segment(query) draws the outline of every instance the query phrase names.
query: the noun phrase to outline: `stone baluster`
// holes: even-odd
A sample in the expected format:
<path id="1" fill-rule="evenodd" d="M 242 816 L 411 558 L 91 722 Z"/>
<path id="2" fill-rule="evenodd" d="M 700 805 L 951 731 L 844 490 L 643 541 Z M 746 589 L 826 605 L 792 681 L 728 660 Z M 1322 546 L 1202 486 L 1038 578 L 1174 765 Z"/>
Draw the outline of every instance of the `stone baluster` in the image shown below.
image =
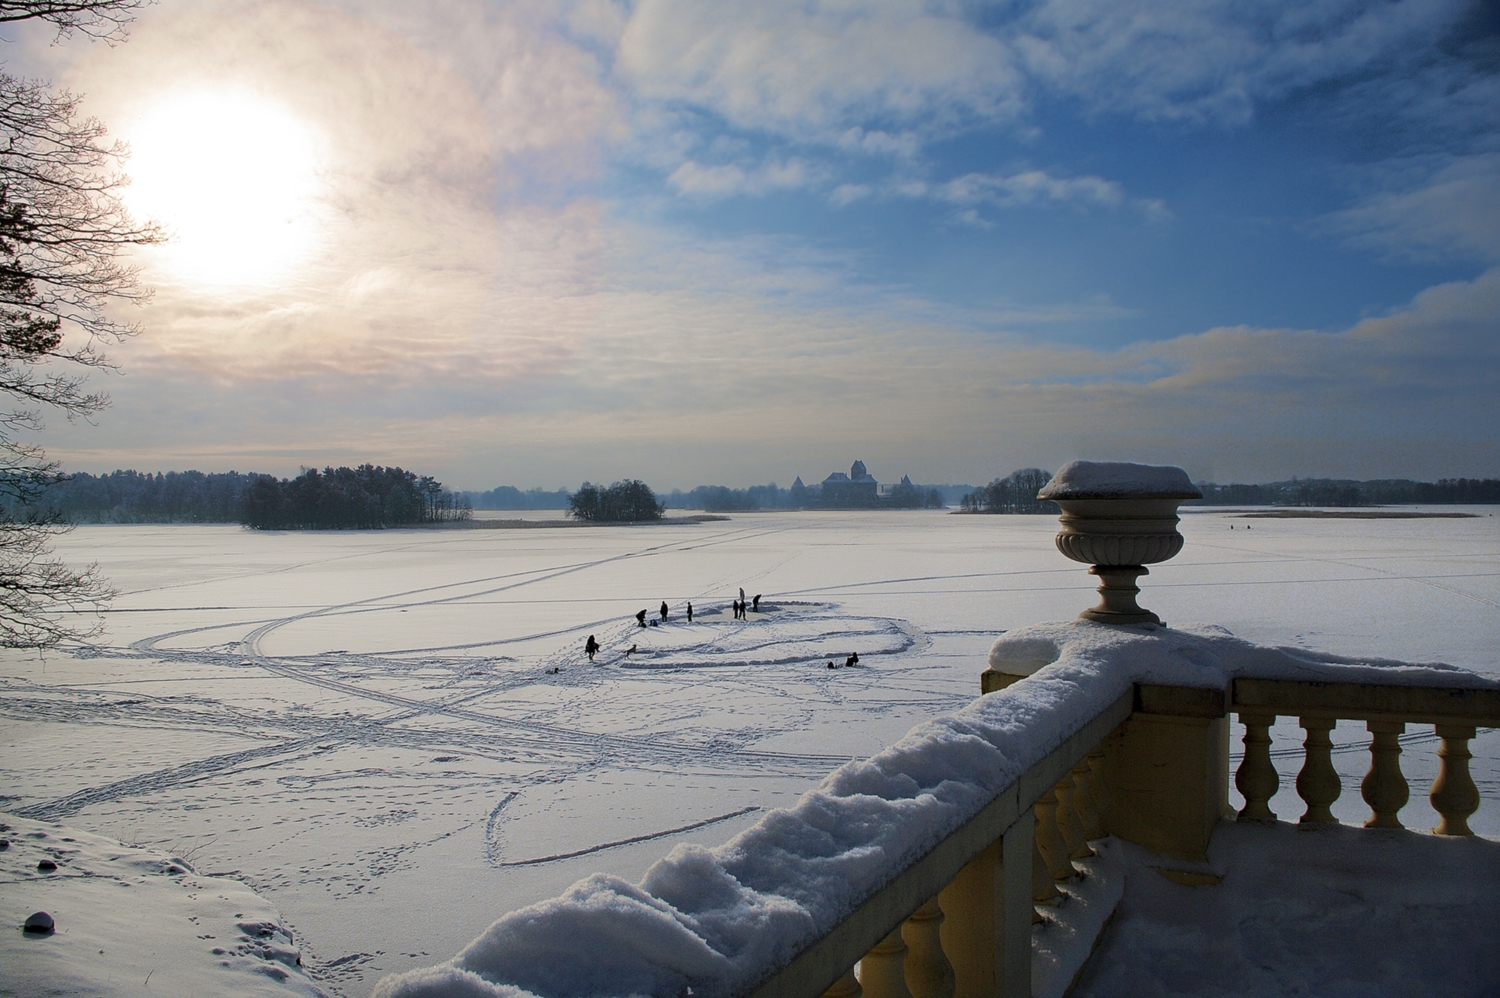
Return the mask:
<path id="1" fill-rule="evenodd" d="M 1307 806 L 1307 810 L 1299 820 L 1303 823 L 1337 823 L 1330 808 L 1340 795 L 1342 787 L 1340 779 L 1332 763 L 1330 733 L 1336 725 L 1336 720 L 1331 718 L 1303 717 L 1298 721 L 1306 732 L 1304 764 L 1296 779 L 1296 790 Z"/>
<path id="2" fill-rule="evenodd" d="M 1240 713 L 1239 717 L 1246 730 L 1243 740 L 1245 750 L 1243 760 L 1235 775 L 1235 785 L 1245 800 L 1245 805 L 1238 814 L 1239 821 L 1275 822 L 1277 815 L 1269 809 L 1269 802 L 1279 789 L 1279 777 L 1270 757 L 1271 740 L 1269 730 L 1276 720 L 1276 716 Z"/>
<path id="3" fill-rule="evenodd" d="M 904 967 L 907 951 L 900 925 L 872 949 L 860 962 L 859 982 L 866 998 L 913 998 L 906 984 Z"/>
<path id="4" fill-rule="evenodd" d="M 1362 797 L 1372 810 L 1371 817 L 1364 822 L 1365 827 L 1382 828 L 1403 828 L 1397 813 L 1409 801 L 1409 789 L 1400 767 L 1401 748 L 1398 739 L 1405 729 L 1405 723 L 1394 721 L 1369 721 L 1366 728 L 1372 735 L 1371 748 L 1371 766 L 1361 785 Z"/>
<path id="5" fill-rule="evenodd" d="M 1035 804 L 1037 824 L 1036 829 L 1036 844 L 1054 882 L 1066 881 L 1076 874 L 1069 859 L 1070 850 L 1059 828 L 1059 800 L 1054 790 L 1048 790 Z"/>
<path id="6" fill-rule="evenodd" d="M 1053 789 L 1058 802 L 1056 813 L 1059 831 L 1067 849 L 1068 860 L 1083 859 L 1095 854 L 1087 843 L 1076 805 L 1075 786 L 1070 776 L 1065 778 Z"/>
<path id="7" fill-rule="evenodd" d="M 940 932 L 944 917 L 938 897 L 934 897 L 908 918 L 901 933 L 909 951 L 905 961 L 905 976 L 908 989 L 914 998 L 955 998 L 955 972 L 943 949 Z"/>
<path id="8" fill-rule="evenodd" d="M 952 969 L 953 991 L 939 991 L 960 998 L 995 998 L 999 995 L 1020 996 L 1028 994 L 1022 983 L 1029 983 L 1031 968 L 1031 930 L 1036 913 L 1033 901 L 1035 871 L 1040 868 L 1043 880 L 1050 889 L 1053 881 L 1043 865 L 1035 861 L 1035 815 L 1029 808 L 995 841 L 969 862 L 938 895 L 944 915 L 939 932 L 943 955 Z M 912 971 L 912 963 L 919 958 L 909 922 L 905 934 L 913 953 L 907 962 L 907 987 L 919 996 L 923 993 Z"/>
<path id="9" fill-rule="evenodd" d="M 1074 787 L 1074 809 L 1080 822 L 1085 841 L 1101 838 L 1100 815 L 1092 795 L 1090 767 L 1086 757 L 1072 770 L 1071 775 Z"/>
<path id="10" fill-rule="evenodd" d="M 1047 859 L 1041 852 L 1041 840 L 1032 839 L 1032 924 L 1047 920 L 1041 913 L 1041 905 L 1056 906 L 1062 899 L 1062 891 L 1058 889 L 1058 881 L 1052 878 L 1052 867 L 1047 866 Z"/>
<path id="11" fill-rule="evenodd" d="M 1100 835 L 1106 834 L 1107 830 L 1104 826 L 1106 822 L 1110 804 L 1110 798 L 1105 777 L 1106 753 L 1102 745 L 1086 756 L 1090 774 L 1089 787 L 1090 793 L 1100 825 Z"/>
<path id="12" fill-rule="evenodd" d="M 861 998 L 863 991 L 852 968 L 824 992 L 823 998 Z"/>
<path id="13" fill-rule="evenodd" d="M 1470 753 L 1467 742 L 1475 736 L 1476 728 L 1472 726 L 1438 724 L 1434 728 L 1442 742 L 1439 751 L 1439 772 L 1431 787 L 1430 798 L 1433 808 L 1440 814 L 1440 822 L 1432 831 L 1441 835 L 1473 835 L 1466 819 L 1478 809 L 1479 794 L 1469 772 Z"/>

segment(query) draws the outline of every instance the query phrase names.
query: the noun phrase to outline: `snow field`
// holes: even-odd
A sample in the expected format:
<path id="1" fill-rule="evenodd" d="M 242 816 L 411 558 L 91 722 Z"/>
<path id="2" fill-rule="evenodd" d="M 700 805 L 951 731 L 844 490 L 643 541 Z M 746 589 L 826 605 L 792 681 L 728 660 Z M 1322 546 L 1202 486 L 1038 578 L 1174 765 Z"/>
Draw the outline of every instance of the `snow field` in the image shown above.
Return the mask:
<path id="1" fill-rule="evenodd" d="M 454 953 L 503 913 L 555 895 L 596 870 L 634 881 L 675 843 L 720 844 L 816 784 L 845 760 L 873 755 L 920 721 L 956 710 L 974 698 L 986 650 L 1001 630 L 1071 616 L 1094 601 L 1091 578 L 1052 548 L 1053 517 L 967 517 L 919 512 L 869 514 L 746 514 L 696 527 L 260 535 L 221 527 L 83 527 L 63 540 L 71 560 L 96 560 L 121 591 L 100 646 L 75 653 L 0 656 L 0 807 L 166 848 L 196 845 L 198 868 L 238 876 L 281 909 L 319 983 L 350 998 L 366 995 L 378 977 Z M 1500 583 L 1500 536 L 1495 519 L 1396 521 L 1245 521 L 1217 511 L 1184 513 L 1185 552 L 1142 580 L 1142 602 L 1172 622 L 1214 621 L 1251 640 L 1492 669 Z M 1365 735 L 1340 727 L 1351 786 L 1335 807 L 1360 809 Z M 1487 801 L 1477 818 L 1495 814 L 1496 752 L 1476 740 L 1475 774 Z M 1424 805 L 1417 770 L 1433 749 L 1418 736 L 1404 760 L 1415 798 L 1403 816 Z M 737 626 L 726 607 L 741 585 L 769 611 Z M 632 614 L 671 601 L 668 627 L 637 629 Z M 606 645 L 598 665 L 587 666 L 581 646 L 590 632 Z M 1280 759 L 1285 797 L 1301 757 Z M 700 615 L 690 630 L 678 620 L 688 598 Z M 863 668 L 826 670 L 859 649 Z M 1301 810 L 1279 797 L 1272 808 L 1292 820 Z M 1294 731 L 1276 749 L 1301 745 Z"/>

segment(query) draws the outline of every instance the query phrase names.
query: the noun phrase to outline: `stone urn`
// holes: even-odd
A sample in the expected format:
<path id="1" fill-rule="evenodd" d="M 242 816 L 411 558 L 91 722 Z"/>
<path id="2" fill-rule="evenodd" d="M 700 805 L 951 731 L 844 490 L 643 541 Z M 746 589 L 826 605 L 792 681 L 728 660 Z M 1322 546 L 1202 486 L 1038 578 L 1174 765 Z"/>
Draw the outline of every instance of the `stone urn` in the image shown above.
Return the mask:
<path id="1" fill-rule="evenodd" d="M 1161 624 L 1159 617 L 1138 605 L 1136 578 L 1149 572 L 1145 566 L 1171 559 L 1183 548 L 1184 540 L 1177 530 L 1177 509 L 1182 500 L 1203 497 L 1182 468 L 1124 463 L 1076 461 L 1061 468 L 1039 492 L 1037 498 L 1054 502 L 1061 508 L 1061 530 L 1055 538 L 1058 550 L 1070 559 L 1091 565 L 1089 572 L 1100 579 L 1100 604 L 1079 614 L 1082 618 L 1112 624 Z"/>

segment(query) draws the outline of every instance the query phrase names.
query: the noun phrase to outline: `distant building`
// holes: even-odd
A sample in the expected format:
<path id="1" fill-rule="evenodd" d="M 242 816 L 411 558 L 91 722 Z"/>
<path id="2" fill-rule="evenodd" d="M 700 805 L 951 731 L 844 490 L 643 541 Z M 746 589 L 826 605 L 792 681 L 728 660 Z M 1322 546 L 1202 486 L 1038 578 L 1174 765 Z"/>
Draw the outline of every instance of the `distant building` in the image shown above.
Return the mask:
<path id="1" fill-rule="evenodd" d="M 833 507 L 861 507 L 876 505 L 879 489 L 878 481 L 869 475 L 863 461 L 855 460 L 848 475 L 841 472 L 833 472 L 822 482 L 821 497 L 823 505 Z"/>

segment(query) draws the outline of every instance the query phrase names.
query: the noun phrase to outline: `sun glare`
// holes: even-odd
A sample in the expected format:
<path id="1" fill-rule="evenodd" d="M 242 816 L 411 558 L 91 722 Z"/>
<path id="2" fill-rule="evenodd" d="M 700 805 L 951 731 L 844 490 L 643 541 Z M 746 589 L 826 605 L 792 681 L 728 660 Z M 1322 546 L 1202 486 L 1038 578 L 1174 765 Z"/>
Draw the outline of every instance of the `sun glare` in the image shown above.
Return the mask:
<path id="1" fill-rule="evenodd" d="M 130 142 L 128 204 L 135 215 L 162 223 L 174 238 L 156 251 L 158 263 L 178 279 L 208 287 L 266 285 L 285 279 L 317 249 L 322 228 L 319 205 L 321 191 L 319 134 L 287 109 L 251 95 L 202 93 L 168 100 L 153 106 L 124 137 Z"/>

